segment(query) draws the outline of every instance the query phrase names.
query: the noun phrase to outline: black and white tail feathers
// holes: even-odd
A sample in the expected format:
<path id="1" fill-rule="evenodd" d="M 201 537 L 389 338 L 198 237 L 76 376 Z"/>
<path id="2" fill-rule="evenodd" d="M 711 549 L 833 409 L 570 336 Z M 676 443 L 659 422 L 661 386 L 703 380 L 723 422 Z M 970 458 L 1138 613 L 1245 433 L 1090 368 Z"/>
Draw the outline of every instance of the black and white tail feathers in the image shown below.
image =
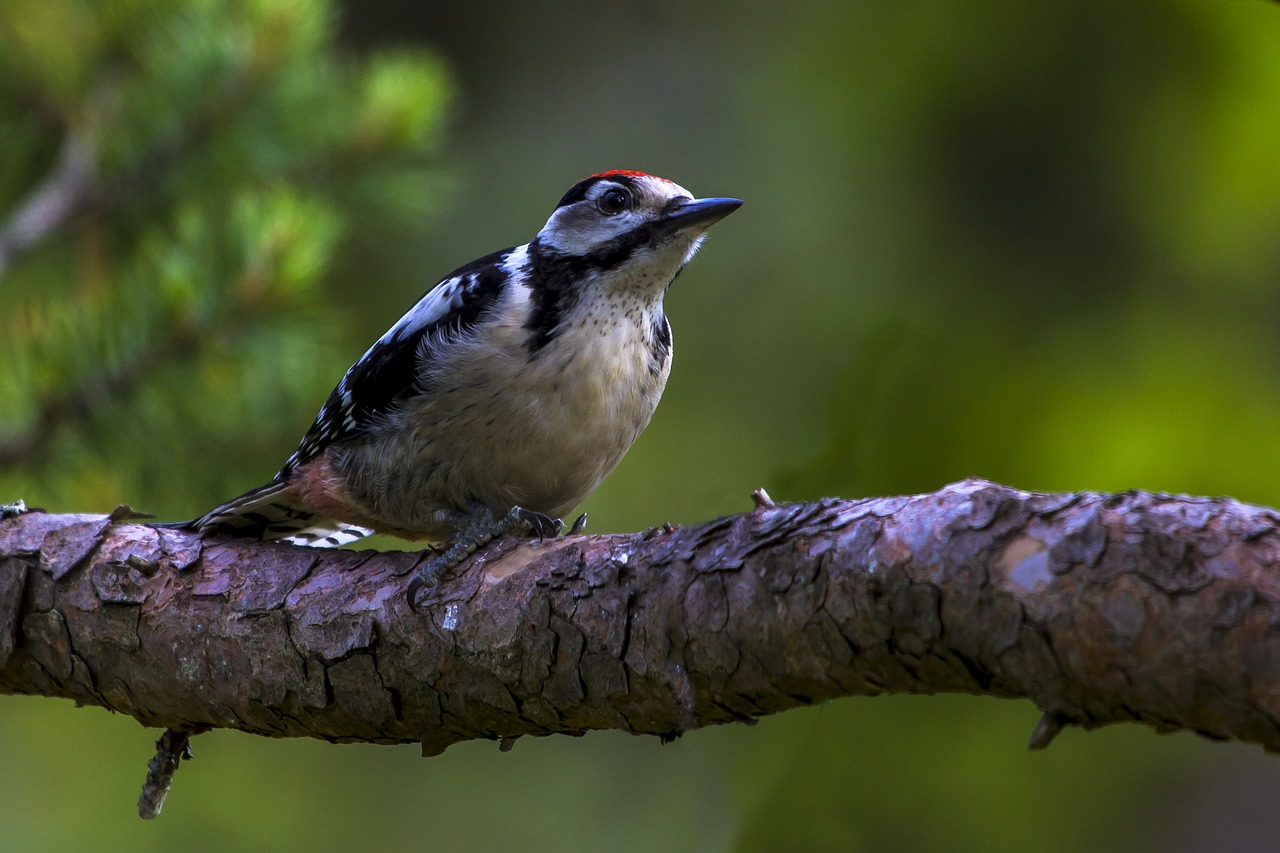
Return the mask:
<path id="1" fill-rule="evenodd" d="M 365 537 L 373 533 L 369 529 L 322 517 L 288 494 L 287 486 L 281 481 L 273 481 L 231 500 L 200 517 L 189 521 L 154 525 L 198 531 L 204 533 L 224 533 L 239 537 L 281 541 L 291 544 L 316 547 L 336 547 Z"/>

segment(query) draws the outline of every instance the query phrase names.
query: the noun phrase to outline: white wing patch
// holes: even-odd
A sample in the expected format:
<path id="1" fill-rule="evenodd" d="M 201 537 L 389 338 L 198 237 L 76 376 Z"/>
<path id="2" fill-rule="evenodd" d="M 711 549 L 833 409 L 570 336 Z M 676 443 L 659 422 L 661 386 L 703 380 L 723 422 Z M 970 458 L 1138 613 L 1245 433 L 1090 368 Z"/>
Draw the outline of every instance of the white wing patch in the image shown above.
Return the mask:
<path id="1" fill-rule="evenodd" d="M 379 339 L 378 343 L 387 343 L 403 339 L 419 331 L 461 307 L 466 290 L 465 285 L 474 277 L 469 273 L 444 279 L 428 292 Z"/>

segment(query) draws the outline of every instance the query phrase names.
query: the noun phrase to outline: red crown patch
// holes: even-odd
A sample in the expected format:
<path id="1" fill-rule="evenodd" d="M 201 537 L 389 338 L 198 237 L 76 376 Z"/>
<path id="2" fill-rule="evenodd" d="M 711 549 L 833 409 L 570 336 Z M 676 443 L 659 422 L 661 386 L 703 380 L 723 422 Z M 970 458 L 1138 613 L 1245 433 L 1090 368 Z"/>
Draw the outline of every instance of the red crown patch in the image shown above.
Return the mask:
<path id="1" fill-rule="evenodd" d="M 591 178 L 605 178 L 615 176 L 640 177 L 653 177 L 647 173 L 641 171 L 633 170 L 616 169 L 590 175 Z"/>

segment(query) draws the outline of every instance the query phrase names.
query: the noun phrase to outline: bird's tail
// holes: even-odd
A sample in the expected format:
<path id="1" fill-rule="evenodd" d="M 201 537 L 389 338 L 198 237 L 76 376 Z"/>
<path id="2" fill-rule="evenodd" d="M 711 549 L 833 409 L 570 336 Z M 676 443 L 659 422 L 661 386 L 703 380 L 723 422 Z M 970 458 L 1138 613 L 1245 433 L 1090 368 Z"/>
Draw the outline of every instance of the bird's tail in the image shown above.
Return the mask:
<path id="1" fill-rule="evenodd" d="M 371 535 L 371 530 L 321 516 L 296 499 L 284 482 L 271 481 L 215 508 L 199 518 L 183 522 L 159 523 L 152 526 L 182 529 L 206 533 L 223 533 L 244 538 L 284 541 L 291 544 L 318 547 L 335 547 Z"/>

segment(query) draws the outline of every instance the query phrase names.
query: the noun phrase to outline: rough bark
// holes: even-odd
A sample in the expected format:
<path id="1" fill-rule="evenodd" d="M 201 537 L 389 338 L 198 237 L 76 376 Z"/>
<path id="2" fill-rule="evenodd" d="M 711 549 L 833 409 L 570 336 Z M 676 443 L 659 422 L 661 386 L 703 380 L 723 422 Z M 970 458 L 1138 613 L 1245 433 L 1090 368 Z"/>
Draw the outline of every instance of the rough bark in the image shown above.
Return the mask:
<path id="1" fill-rule="evenodd" d="M 1280 512 L 1234 501 L 1143 493 L 1034 494 L 971 479 L 927 495 L 758 507 L 752 512 L 686 528 L 497 545 L 461 565 L 414 613 L 404 595 L 421 554 L 329 551 L 238 541 L 203 542 L 191 535 L 92 516 L 29 514 L 0 523 L 0 692 L 61 696 L 115 710 L 177 733 L 225 727 L 266 735 L 387 743 L 420 742 L 428 755 L 461 740 L 617 729 L 669 737 L 700 726 L 748 719 L 846 695 L 952 692 L 1028 698 L 1046 712 L 1032 745 L 1043 746 L 1064 723 L 1090 727 L 1125 721 L 1280 747 Z"/>

